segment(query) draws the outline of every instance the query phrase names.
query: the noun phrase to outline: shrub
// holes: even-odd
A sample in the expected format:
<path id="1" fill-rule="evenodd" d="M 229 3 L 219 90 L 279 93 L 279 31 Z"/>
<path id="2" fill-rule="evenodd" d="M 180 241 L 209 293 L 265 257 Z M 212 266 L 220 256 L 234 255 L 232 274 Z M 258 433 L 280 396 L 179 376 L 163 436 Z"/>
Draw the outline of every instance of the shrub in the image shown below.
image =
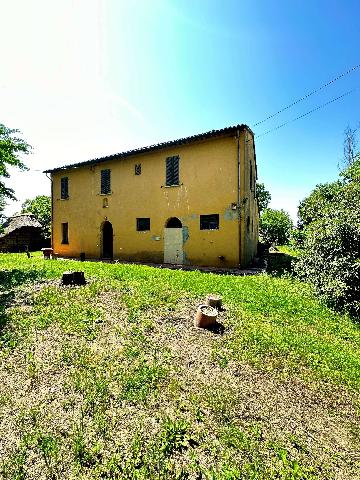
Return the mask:
<path id="1" fill-rule="evenodd" d="M 300 277 L 309 281 L 313 284 L 316 290 L 326 301 L 329 305 L 338 308 L 343 308 L 358 316 L 360 312 L 360 183 L 360 159 L 341 174 L 342 179 L 327 186 L 327 191 L 332 193 L 326 198 L 322 196 L 321 207 L 313 215 L 304 228 L 305 236 L 299 259 L 294 268 Z M 319 185 L 312 194 L 301 204 L 310 206 L 312 200 L 318 196 L 319 190 Z"/>

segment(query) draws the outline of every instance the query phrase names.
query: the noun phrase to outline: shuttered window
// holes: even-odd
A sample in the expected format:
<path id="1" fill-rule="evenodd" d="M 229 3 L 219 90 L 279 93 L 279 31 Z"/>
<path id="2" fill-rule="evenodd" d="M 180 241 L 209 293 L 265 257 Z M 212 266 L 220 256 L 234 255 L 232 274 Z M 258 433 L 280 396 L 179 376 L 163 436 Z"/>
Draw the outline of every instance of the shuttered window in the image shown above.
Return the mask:
<path id="1" fill-rule="evenodd" d="M 219 214 L 213 214 L 209 215 L 200 215 L 200 230 L 218 230 L 219 228 Z"/>
<path id="2" fill-rule="evenodd" d="M 141 164 L 135 164 L 135 175 L 141 175 Z"/>
<path id="3" fill-rule="evenodd" d="M 106 170 L 101 170 L 101 194 L 110 194 L 111 192 L 111 170 L 109 169 L 104 169 Z"/>
<path id="4" fill-rule="evenodd" d="M 61 180 L 61 199 L 67 199 L 69 198 L 68 185 L 68 177 L 62 177 Z"/>
<path id="5" fill-rule="evenodd" d="M 180 185 L 179 184 L 179 156 L 171 156 L 173 157 L 168 157 L 166 160 L 166 186 Z"/>
<path id="6" fill-rule="evenodd" d="M 150 229 L 150 218 L 137 218 L 137 231 L 149 231 Z"/>

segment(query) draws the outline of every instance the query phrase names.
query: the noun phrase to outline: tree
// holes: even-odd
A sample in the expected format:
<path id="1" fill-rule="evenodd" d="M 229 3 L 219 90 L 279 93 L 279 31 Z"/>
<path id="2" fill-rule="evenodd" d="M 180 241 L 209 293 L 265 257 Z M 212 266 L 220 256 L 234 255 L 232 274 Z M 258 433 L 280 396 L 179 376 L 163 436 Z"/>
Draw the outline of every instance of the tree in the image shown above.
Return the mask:
<path id="1" fill-rule="evenodd" d="M 288 243 L 293 226 L 293 222 L 289 214 L 283 210 L 278 210 L 274 209 L 266 208 L 263 212 L 260 218 L 259 232 L 261 240 L 267 243 L 275 243 L 279 245 L 283 244 Z"/>
<path id="2" fill-rule="evenodd" d="M 50 238 L 51 232 L 51 199 L 49 196 L 41 195 L 31 199 L 27 199 L 22 205 L 21 213 L 32 213 L 35 217 L 41 224 L 43 229 L 43 235 L 45 239 Z"/>
<path id="3" fill-rule="evenodd" d="M 271 196 L 270 192 L 265 189 L 265 187 L 264 183 L 257 183 L 256 185 L 256 189 L 259 208 L 259 213 L 260 213 L 265 210 L 268 206 L 271 200 Z"/>
<path id="4" fill-rule="evenodd" d="M 17 167 L 21 170 L 27 170 L 27 168 L 20 158 L 20 154 L 29 154 L 32 148 L 28 143 L 15 135 L 20 132 L 15 129 L 11 129 L 0 123 L 0 198 L 6 197 L 15 200 L 15 193 L 13 189 L 6 187 L 3 178 L 9 178 L 8 166 Z"/>
<path id="5" fill-rule="evenodd" d="M 301 230 L 312 222 L 325 215 L 332 202 L 337 195 L 342 185 L 340 181 L 334 181 L 336 182 L 321 184 L 317 185 L 307 198 L 301 201 L 298 208 L 298 217 L 299 219 L 298 226 Z"/>
<path id="6" fill-rule="evenodd" d="M 305 224 L 304 233 L 304 242 L 300 252 L 300 256 L 295 266 L 295 270 L 300 278 L 308 281 L 313 284 L 318 294 L 332 307 L 345 309 L 358 316 L 360 315 L 360 201 L 360 159 L 356 160 L 341 173 L 339 181 L 326 185 L 332 193 L 327 197 L 322 195 L 322 201 L 317 213 Z M 309 196 L 315 198 L 318 193 L 319 187 Z"/>
<path id="7" fill-rule="evenodd" d="M 345 168 L 350 167 L 356 158 L 357 152 L 357 140 L 356 133 L 357 129 L 352 129 L 349 124 L 344 131 L 343 154 L 343 167 Z"/>

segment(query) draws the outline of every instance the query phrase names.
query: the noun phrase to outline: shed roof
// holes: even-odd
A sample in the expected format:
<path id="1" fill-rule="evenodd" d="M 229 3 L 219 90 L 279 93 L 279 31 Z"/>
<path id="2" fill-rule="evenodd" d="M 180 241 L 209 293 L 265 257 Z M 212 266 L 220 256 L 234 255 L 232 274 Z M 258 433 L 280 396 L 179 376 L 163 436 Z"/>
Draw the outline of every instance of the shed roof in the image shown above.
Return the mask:
<path id="1" fill-rule="evenodd" d="M 192 143 L 211 138 L 225 136 L 235 135 L 237 131 L 247 130 L 252 135 L 254 135 L 251 129 L 245 124 L 227 127 L 222 129 L 215 130 L 178 139 L 164 142 L 144 147 L 134 149 L 106 156 L 97 158 L 82 162 L 67 165 L 51 169 L 45 170 L 44 173 L 53 173 L 64 170 L 102 163 L 111 160 L 124 158 L 135 155 L 163 149 L 173 146 L 175 146 Z"/>
<path id="2" fill-rule="evenodd" d="M 5 231 L 0 235 L 0 238 L 6 236 L 14 231 L 23 227 L 27 227 L 42 228 L 42 226 L 38 220 L 34 216 L 32 213 L 25 213 L 21 214 L 17 214 L 11 217 L 5 222 L 3 226 Z"/>

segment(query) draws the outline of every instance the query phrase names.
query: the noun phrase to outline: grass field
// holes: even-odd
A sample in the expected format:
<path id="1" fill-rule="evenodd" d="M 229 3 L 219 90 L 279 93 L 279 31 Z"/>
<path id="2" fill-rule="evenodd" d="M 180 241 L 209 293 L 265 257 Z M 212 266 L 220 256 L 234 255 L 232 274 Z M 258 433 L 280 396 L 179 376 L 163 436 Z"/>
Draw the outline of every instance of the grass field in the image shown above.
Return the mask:
<path id="1" fill-rule="evenodd" d="M 37 253 L 31 260 L 20 254 L 1 254 L 0 259 L 0 473 L 3 479 L 238 479 L 360 479 L 360 327 L 351 318 L 333 312 L 316 300 L 308 286 L 291 278 L 266 275 L 243 277 L 176 271 L 145 266 L 66 261 L 43 261 Z M 211 331 L 193 328 L 193 317 L 197 306 L 208 293 L 221 293 L 225 307 L 219 318 L 224 330 Z M 62 271 L 84 270 L 88 284 L 82 287 L 62 287 L 60 281 Z"/>

